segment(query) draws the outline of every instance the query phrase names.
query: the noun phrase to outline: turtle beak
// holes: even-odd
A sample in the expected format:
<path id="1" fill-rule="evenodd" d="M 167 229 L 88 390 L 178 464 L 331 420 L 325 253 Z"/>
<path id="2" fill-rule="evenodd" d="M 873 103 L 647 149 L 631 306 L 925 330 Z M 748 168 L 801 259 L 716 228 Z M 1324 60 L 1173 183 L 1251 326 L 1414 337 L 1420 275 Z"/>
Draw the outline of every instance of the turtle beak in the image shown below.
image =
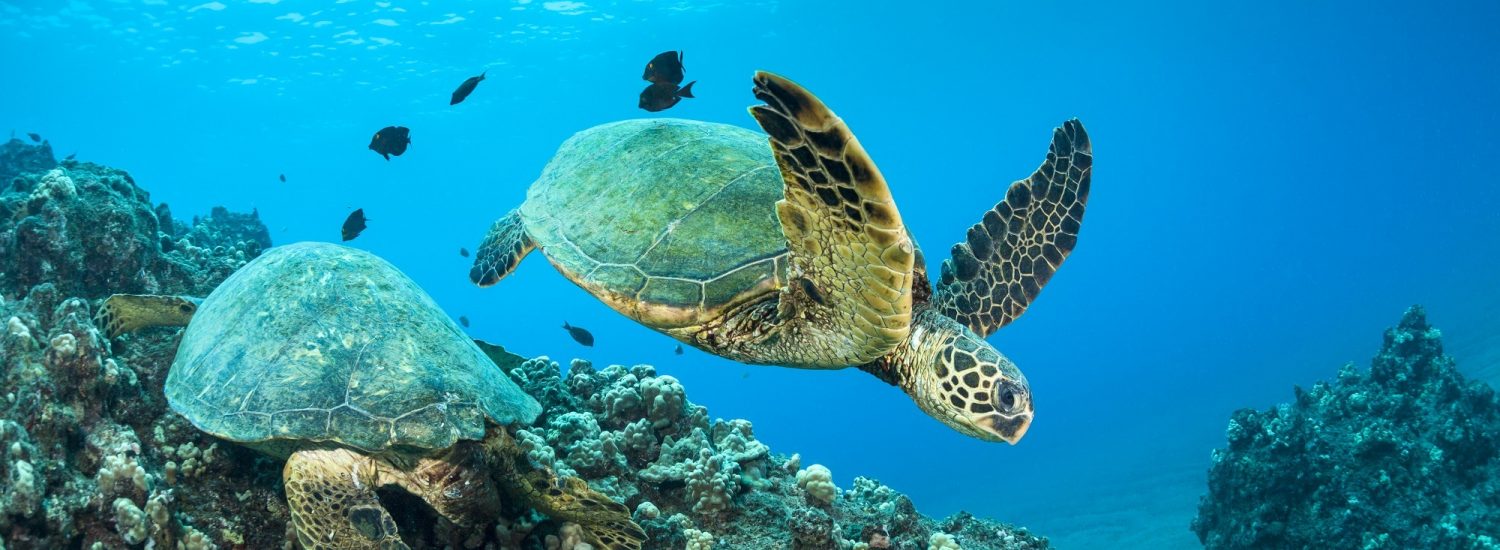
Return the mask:
<path id="1" fill-rule="evenodd" d="M 985 432 L 983 438 L 1004 441 L 1013 445 L 1017 444 L 1027 432 L 1034 417 L 1034 410 L 1029 385 L 1019 371 L 1015 369 L 1013 378 L 1003 378 L 996 383 L 992 412 L 971 418 L 975 426 Z M 1002 364 L 1002 370 L 1012 370 L 1015 366 L 1008 364 Z"/>
<path id="2" fill-rule="evenodd" d="M 1011 416 L 996 415 L 990 422 L 990 431 L 1004 441 L 1012 445 L 1017 444 L 1024 436 L 1028 430 L 1034 415 L 1028 403 L 1027 409 L 1022 413 Z"/>

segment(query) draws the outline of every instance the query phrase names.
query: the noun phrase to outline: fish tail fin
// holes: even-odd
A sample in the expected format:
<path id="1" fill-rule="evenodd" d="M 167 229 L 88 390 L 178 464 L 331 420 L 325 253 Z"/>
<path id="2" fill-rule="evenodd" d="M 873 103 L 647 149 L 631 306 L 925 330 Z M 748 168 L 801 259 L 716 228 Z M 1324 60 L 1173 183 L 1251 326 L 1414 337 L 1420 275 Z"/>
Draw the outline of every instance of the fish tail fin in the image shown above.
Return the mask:
<path id="1" fill-rule="evenodd" d="M 566 322 L 561 326 L 566 330 L 571 330 L 572 327 Z"/>
<path id="2" fill-rule="evenodd" d="M 696 81 L 692 81 L 685 86 L 678 90 L 677 96 L 685 98 L 695 98 L 691 90 L 692 86 L 696 83 Z"/>
<path id="3" fill-rule="evenodd" d="M 487 69 L 483 71 L 482 72 L 480 76 L 480 80 L 482 80 L 486 78 L 487 73 Z"/>

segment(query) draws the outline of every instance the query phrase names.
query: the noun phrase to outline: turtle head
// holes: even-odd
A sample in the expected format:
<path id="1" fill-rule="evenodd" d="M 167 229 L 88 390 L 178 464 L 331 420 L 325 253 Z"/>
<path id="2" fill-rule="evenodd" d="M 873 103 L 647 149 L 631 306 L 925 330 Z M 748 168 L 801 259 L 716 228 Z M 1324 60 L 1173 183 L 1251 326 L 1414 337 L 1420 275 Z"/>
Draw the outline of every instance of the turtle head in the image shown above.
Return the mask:
<path id="1" fill-rule="evenodd" d="M 873 373 L 903 388 L 928 415 L 967 435 L 990 441 L 1004 441 L 1015 445 L 1024 435 L 1033 419 L 1033 406 L 1029 384 L 1019 369 L 982 337 L 956 321 L 931 309 L 918 314 L 907 343 L 897 348 L 886 360 L 876 363 L 886 371 Z"/>

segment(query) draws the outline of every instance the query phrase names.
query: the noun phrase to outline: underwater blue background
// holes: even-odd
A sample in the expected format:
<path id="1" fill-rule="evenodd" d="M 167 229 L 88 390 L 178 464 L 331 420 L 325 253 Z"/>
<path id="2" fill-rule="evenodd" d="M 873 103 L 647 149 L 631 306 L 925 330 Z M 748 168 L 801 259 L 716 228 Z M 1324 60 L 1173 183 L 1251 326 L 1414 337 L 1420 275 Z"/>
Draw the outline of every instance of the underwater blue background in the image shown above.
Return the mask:
<path id="1" fill-rule="evenodd" d="M 1500 193 L 1493 163 L 1500 155 L 1500 3 L 1323 2 L 1006 2 L 919 4 L 867 2 L 302 2 L 291 0 L 5 2 L 0 5 L 0 129 L 40 133 L 63 155 L 123 168 L 180 218 L 218 206 L 259 211 L 277 243 L 338 239 L 339 224 L 353 208 L 364 208 L 371 228 L 350 244 L 378 253 L 419 281 L 453 316 L 467 315 L 472 333 L 528 355 L 659 366 L 717 417 L 747 417 L 771 448 L 829 466 L 843 488 L 855 474 L 874 477 L 912 496 L 920 510 L 937 516 L 961 509 L 1030 527 L 1065 546 L 1193 547 L 1188 524 L 1231 410 L 1288 401 L 1292 386 L 1331 378 L 1343 362 L 1365 363 L 1378 347 L 1375 335 L 1411 303 L 1423 303 L 1463 369 L 1500 381 L 1500 351 Z M 494 289 L 473 288 L 459 246 L 474 250 L 491 221 L 515 206 L 558 145 L 578 129 L 625 118 L 671 116 L 753 126 L 749 78 L 756 68 L 780 73 L 809 88 L 845 119 L 882 170 L 932 269 L 1006 187 L 1041 163 L 1052 128 L 1074 115 L 1085 123 L 1096 147 L 1093 192 L 1077 249 L 1025 316 L 990 339 L 1029 376 L 1037 420 L 1017 447 L 966 438 L 922 414 L 904 394 L 857 370 L 805 371 L 734 364 L 691 349 L 674 357 L 675 341 L 630 322 L 566 281 L 537 254 Z M 636 109 L 642 67 L 654 54 L 681 49 L 697 97 L 657 115 Z M 412 148 L 389 163 L 365 148 L 372 132 L 388 124 L 411 127 Z M 450 108 L 447 96 L 463 79 L 485 70 L 489 77 L 465 103 Z M 560 327 L 564 320 L 592 330 L 597 347 L 581 349 Z"/>

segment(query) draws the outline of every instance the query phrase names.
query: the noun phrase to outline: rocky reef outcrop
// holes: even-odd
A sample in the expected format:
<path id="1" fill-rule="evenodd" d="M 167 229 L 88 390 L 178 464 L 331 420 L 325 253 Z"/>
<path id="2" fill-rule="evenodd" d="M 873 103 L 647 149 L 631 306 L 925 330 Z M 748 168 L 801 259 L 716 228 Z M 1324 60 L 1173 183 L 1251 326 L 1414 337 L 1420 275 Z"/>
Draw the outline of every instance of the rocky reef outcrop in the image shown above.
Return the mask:
<path id="1" fill-rule="evenodd" d="M 1466 380 L 1443 350 L 1440 331 L 1428 325 L 1423 309 L 1414 306 L 1406 312 L 1399 325 L 1386 331 L 1382 348 L 1367 372 L 1346 364 L 1333 384 L 1319 382 L 1309 392 L 1297 387 L 1294 401 L 1263 412 L 1247 409 L 1235 412 L 1227 430 L 1228 447 L 1214 452 L 1207 496 L 1202 497 L 1192 528 L 1208 548 L 1500 548 L 1500 400 L 1487 384 Z"/>
<path id="2" fill-rule="evenodd" d="M 802 463 L 798 455 L 778 455 L 755 439 L 750 421 L 713 419 L 705 408 L 688 401 L 685 388 L 671 376 L 659 375 L 651 365 L 595 367 L 586 361 L 573 360 L 564 379 L 559 364 L 544 357 L 525 361 L 509 370 L 513 377 L 545 406 L 536 425 L 519 435 L 534 462 L 568 475 L 576 475 L 635 510 L 635 519 L 651 536 L 650 548 L 671 549 L 744 548 L 843 549 L 866 548 L 918 549 L 953 548 L 1045 548 L 1047 541 L 1018 528 L 959 514 L 940 522 L 919 514 L 909 498 L 875 480 L 858 476 L 848 488 L 835 487 L 828 467 Z"/>
<path id="3" fill-rule="evenodd" d="M 181 330 L 151 329 L 109 341 L 91 321 L 101 299 L 116 291 L 204 295 L 236 269 L 272 244 L 258 216 L 221 209 L 187 223 L 177 220 L 122 171 L 89 163 L 53 160 L 50 149 L 13 140 L 0 151 L 0 305 L 0 550 L 30 548 L 292 548 L 279 461 L 199 432 L 169 408 L 161 391 Z M 646 365 L 603 367 L 574 360 L 564 378 L 560 364 L 544 358 L 510 360 L 500 366 L 546 407 L 541 420 L 519 433 L 531 461 L 577 477 L 627 504 L 651 537 L 651 549 L 933 549 L 1046 548 L 1047 541 L 1015 527 L 962 514 L 940 521 L 920 515 L 908 498 L 872 479 L 858 478 L 847 488 L 836 487 L 829 469 L 775 453 L 755 438 L 750 421 L 713 419 L 704 407 L 691 403 L 682 384 Z M 414 499 L 394 492 L 385 497 L 412 548 L 579 549 L 576 532 L 531 511 L 510 509 L 481 533 L 461 532 Z"/>
<path id="4" fill-rule="evenodd" d="M 38 285 L 49 283 L 62 295 L 93 299 L 112 292 L 206 294 L 223 278 L 270 246 L 269 232 L 255 214 L 236 214 L 216 207 L 211 215 L 188 224 L 173 219 L 167 204 L 152 205 L 148 194 L 126 172 L 92 163 L 72 161 L 56 163 L 46 145 L 33 146 L 14 139 L 0 147 L 0 168 L 10 176 L 0 181 L 0 273 L 0 294 L 21 295 Z"/>

